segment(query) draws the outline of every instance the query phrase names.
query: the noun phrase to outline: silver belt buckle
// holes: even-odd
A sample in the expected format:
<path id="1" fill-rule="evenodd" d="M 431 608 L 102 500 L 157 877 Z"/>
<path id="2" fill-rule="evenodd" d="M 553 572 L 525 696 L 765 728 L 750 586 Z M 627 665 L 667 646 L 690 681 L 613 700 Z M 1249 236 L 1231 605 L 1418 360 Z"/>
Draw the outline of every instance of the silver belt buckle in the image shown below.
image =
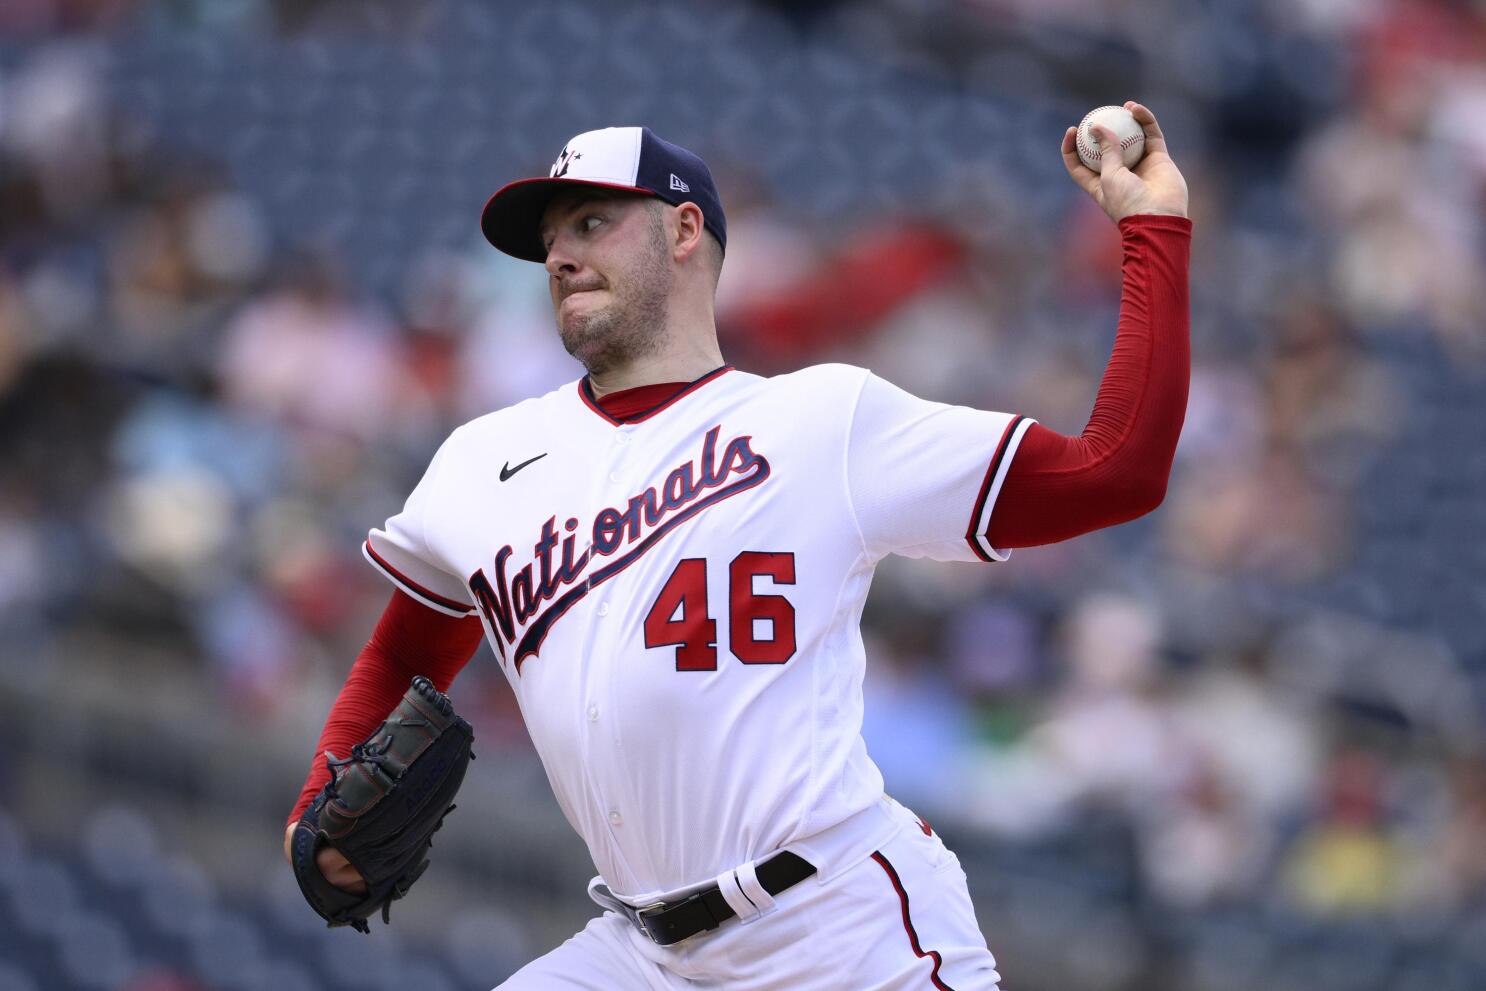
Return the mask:
<path id="1" fill-rule="evenodd" d="M 633 921 L 642 934 L 654 941 L 654 939 L 645 923 L 643 913 L 653 911 L 664 908 L 666 902 L 658 901 L 653 903 L 633 909 L 632 914 Z"/>

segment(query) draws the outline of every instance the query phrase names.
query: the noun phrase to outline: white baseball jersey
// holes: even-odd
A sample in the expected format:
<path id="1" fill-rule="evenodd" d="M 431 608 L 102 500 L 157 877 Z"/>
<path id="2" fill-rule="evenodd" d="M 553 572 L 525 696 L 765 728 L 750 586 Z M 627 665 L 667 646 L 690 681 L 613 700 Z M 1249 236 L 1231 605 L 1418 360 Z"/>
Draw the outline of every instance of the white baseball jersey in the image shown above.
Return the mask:
<path id="1" fill-rule="evenodd" d="M 860 737 L 865 657 L 858 624 L 875 564 L 889 553 L 962 561 L 1005 559 L 984 537 L 995 500 L 1029 419 L 922 401 L 858 367 L 827 364 L 772 378 L 719 368 L 635 422 L 617 423 L 593 401 L 583 380 L 475 420 L 452 432 L 401 512 L 368 536 L 366 557 L 406 593 L 451 616 L 478 615 L 514 692 L 561 809 L 583 839 L 610 890 L 637 903 L 710 881 L 720 872 L 787 847 L 804 853 L 826 875 L 871 853 L 898 825 L 884 817 L 880 833 L 858 830 L 859 850 L 811 850 L 810 837 L 881 805 L 883 782 Z"/>

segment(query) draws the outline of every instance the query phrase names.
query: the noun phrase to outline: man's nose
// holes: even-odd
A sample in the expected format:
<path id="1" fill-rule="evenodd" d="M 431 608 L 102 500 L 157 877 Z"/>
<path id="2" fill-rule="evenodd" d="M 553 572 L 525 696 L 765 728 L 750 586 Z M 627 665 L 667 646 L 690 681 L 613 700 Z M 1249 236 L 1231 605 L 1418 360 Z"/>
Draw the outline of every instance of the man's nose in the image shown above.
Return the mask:
<path id="1" fill-rule="evenodd" d="M 544 264 L 549 274 L 555 277 L 563 273 L 572 273 L 578 271 L 580 264 L 569 249 L 569 244 L 566 238 L 560 236 L 553 241 L 548 251 Z"/>

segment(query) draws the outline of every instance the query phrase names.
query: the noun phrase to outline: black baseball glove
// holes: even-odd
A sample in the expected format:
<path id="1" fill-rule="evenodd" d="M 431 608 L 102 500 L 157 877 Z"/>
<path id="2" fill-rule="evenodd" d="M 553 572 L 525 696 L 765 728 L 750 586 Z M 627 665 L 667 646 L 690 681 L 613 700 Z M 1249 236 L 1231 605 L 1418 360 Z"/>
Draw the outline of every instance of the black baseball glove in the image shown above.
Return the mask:
<path id="1" fill-rule="evenodd" d="M 388 718 L 367 740 L 355 745 L 349 758 L 339 759 L 325 752 L 332 778 L 304 813 L 294 830 L 290 856 L 298 883 L 310 906 L 333 927 L 347 925 L 368 934 L 368 918 L 380 907 L 384 923 L 389 921 L 390 903 L 403 896 L 428 866 L 431 837 L 450 810 L 472 756 L 472 729 L 428 679 L 419 675 Z M 358 895 L 330 883 L 316 866 L 316 855 L 325 844 L 335 847 L 364 878 L 368 891 Z"/>

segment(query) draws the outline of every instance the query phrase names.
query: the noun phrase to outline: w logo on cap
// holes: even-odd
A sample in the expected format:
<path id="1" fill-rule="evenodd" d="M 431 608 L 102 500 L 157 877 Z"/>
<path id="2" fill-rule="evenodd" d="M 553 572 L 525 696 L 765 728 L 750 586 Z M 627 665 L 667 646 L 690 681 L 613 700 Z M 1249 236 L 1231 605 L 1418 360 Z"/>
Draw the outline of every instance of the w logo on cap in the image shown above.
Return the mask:
<path id="1" fill-rule="evenodd" d="M 494 247 L 513 256 L 542 264 L 548 253 L 538 234 L 543 213 L 558 190 L 576 185 L 623 190 L 654 196 L 675 205 L 692 203 L 701 211 L 704 224 L 725 251 L 727 238 L 724 211 L 712 174 L 703 160 L 691 151 L 660 138 L 644 125 L 599 128 L 574 136 L 564 144 L 546 174 L 508 183 L 492 195 L 481 214 L 481 231 Z"/>
<path id="2" fill-rule="evenodd" d="M 566 175 L 572 162 L 583 157 L 581 152 L 577 152 L 565 147 L 553 164 L 550 174 L 550 178 L 558 178 Z"/>

